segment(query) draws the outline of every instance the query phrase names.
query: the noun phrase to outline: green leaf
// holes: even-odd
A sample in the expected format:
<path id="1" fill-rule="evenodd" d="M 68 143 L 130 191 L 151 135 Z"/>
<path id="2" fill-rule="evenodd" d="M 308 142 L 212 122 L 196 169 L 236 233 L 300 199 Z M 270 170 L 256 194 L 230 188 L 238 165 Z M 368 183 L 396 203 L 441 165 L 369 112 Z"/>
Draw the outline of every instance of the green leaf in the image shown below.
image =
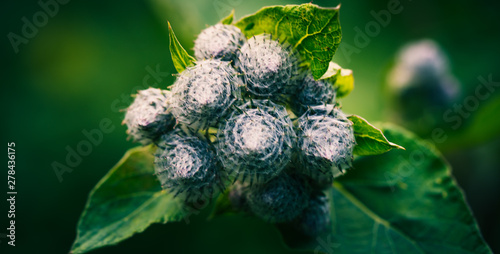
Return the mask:
<path id="1" fill-rule="evenodd" d="M 310 3 L 299 5 L 273 6 L 263 8 L 254 14 L 244 17 L 235 24 L 248 38 L 258 34 L 267 33 L 271 34 L 276 38 L 283 42 L 285 41 L 294 47 L 302 57 L 304 64 L 310 68 L 315 79 L 319 79 L 327 71 L 329 64 L 335 53 L 341 40 L 341 30 L 339 20 L 339 6 L 332 8 L 324 8 Z"/>
<path id="2" fill-rule="evenodd" d="M 336 63 L 330 61 L 328 69 L 323 76 L 319 79 L 324 79 L 330 82 L 334 87 L 336 91 L 336 97 L 341 98 L 347 96 L 354 88 L 354 79 L 352 70 L 348 69 L 344 69 Z"/>
<path id="3" fill-rule="evenodd" d="M 180 73 L 190 66 L 193 66 L 195 62 L 195 58 L 189 55 L 179 42 L 175 35 L 173 30 L 170 24 L 170 22 L 168 22 L 169 36 L 169 47 L 174 66 L 179 73 Z"/>
<path id="4" fill-rule="evenodd" d="M 234 8 L 229 15 L 220 21 L 221 24 L 230 25 L 232 24 L 234 17 Z"/>
<path id="5" fill-rule="evenodd" d="M 396 144 L 388 141 L 381 131 L 374 126 L 369 123 L 364 119 L 356 115 L 352 115 L 347 117 L 353 124 L 355 138 L 357 143 L 354 149 L 354 154 L 361 155 L 374 155 L 381 154 L 387 152 L 393 148 L 405 150 L 402 146 Z"/>
<path id="6" fill-rule="evenodd" d="M 285 242 L 293 248 L 314 250 L 318 252 L 331 253 L 451 253 L 492 253 L 482 237 L 476 222 L 464 199 L 464 195 L 451 175 L 451 171 L 449 166 L 435 147 L 412 134 L 397 127 L 385 126 L 383 130 L 384 135 L 406 147 L 408 151 L 394 150 L 382 155 L 361 157 L 355 161 L 353 170 L 336 180 L 330 193 L 332 212 L 332 231 L 316 238 L 300 238 L 291 231 L 283 232 Z"/>
<path id="7" fill-rule="evenodd" d="M 163 223 L 182 220 L 186 214 L 180 201 L 174 199 L 172 195 L 162 191 L 161 187 L 154 174 L 153 163 L 154 159 L 153 152 L 154 147 L 149 146 L 131 149 L 123 157 L 94 188 L 91 192 L 86 206 L 78 224 L 77 237 L 72 247 L 71 253 L 84 253 L 97 248 L 115 244 L 128 238 L 134 234 L 144 231 L 151 223 Z"/>

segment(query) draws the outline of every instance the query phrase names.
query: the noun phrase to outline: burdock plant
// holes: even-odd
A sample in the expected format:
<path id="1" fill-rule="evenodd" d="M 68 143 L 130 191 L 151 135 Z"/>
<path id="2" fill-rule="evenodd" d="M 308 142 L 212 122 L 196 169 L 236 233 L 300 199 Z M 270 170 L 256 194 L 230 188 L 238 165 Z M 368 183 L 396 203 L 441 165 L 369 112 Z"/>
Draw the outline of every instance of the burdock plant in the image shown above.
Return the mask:
<path id="1" fill-rule="evenodd" d="M 129 135 L 143 145 L 128 151 L 123 158 L 94 188 L 78 225 L 78 234 L 71 253 L 84 253 L 103 246 L 115 244 L 143 231 L 151 224 L 186 220 L 206 209 L 211 209 L 211 218 L 228 214 L 245 214 L 241 220 L 254 216 L 281 229 L 285 243 L 290 247 L 328 253 L 489 253 L 461 192 L 451 176 L 449 167 L 435 147 L 400 128 L 387 124 L 378 124 L 378 128 L 358 116 L 345 113 L 339 101 L 353 90 L 353 72 L 331 61 L 341 41 L 339 7 L 325 8 L 310 4 L 265 7 L 256 13 L 234 22 L 232 14 L 216 25 L 206 28 L 195 41 L 195 59 L 181 46 L 169 24 L 170 49 L 175 68 L 179 72 L 173 85 L 139 92 L 134 103 L 128 108 L 125 119 Z M 177 243 L 164 239 L 170 246 Z M 143 246 L 146 253 L 149 246 Z"/>

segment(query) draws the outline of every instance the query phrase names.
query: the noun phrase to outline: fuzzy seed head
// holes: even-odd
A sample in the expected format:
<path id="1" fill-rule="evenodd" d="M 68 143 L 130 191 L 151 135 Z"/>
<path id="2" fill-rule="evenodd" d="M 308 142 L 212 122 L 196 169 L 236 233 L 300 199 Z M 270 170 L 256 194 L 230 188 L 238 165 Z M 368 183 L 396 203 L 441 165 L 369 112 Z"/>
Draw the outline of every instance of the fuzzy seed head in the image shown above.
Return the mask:
<path id="1" fill-rule="evenodd" d="M 265 184 L 252 186 L 248 191 L 247 198 L 249 207 L 256 216 L 267 222 L 274 223 L 279 223 L 288 222 L 299 216 L 308 204 L 308 196 L 304 187 L 301 182 L 285 174 L 282 174 Z"/>
<path id="2" fill-rule="evenodd" d="M 298 160 L 304 174 L 316 181 L 318 185 L 331 185 L 333 178 L 342 174 L 352 166 L 353 152 L 355 141 L 352 124 L 340 110 L 331 105 L 312 106 L 298 121 Z"/>
<path id="3" fill-rule="evenodd" d="M 151 143 L 163 134 L 173 129 L 175 124 L 175 120 L 168 110 L 170 98 L 170 91 L 153 88 L 139 91 L 135 98 L 133 103 L 127 108 L 126 114 L 123 123 L 127 125 L 127 132 L 132 139 L 136 142 L 140 142 L 144 145 Z"/>
<path id="4" fill-rule="evenodd" d="M 214 58 L 215 59 L 220 59 L 226 61 L 236 60 L 236 53 L 241 47 L 246 40 L 246 39 L 240 29 L 231 25 L 217 24 L 203 30 L 195 41 L 194 50 L 196 59 L 201 60 Z"/>
<path id="5" fill-rule="evenodd" d="M 242 47 L 238 55 L 238 65 L 244 75 L 248 91 L 255 96 L 266 97 L 274 97 L 283 94 L 289 94 L 294 93 L 297 89 L 298 58 L 289 45 L 282 45 L 277 41 L 272 39 L 270 35 L 266 34 L 251 37 Z"/>
<path id="6" fill-rule="evenodd" d="M 187 202 L 209 201 L 215 192 L 223 189 L 220 168 L 215 153 L 207 142 L 195 136 L 187 136 L 179 131 L 162 136 L 155 157 L 155 171 L 163 189 L 170 191 L 176 195 L 183 194 Z"/>
<path id="7" fill-rule="evenodd" d="M 451 107 L 458 97 L 460 93 L 460 83 L 456 77 L 452 74 L 447 57 L 439 46 L 435 41 L 425 39 L 408 44 L 401 49 L 395 60 L 395 65 L 389 72 L 387 76 L 387 83 L 392 96 L 398 110 L 397 116 L 400 116 L 405 125 L 411 125 L 413 130 L 422 135 L 427 135 L 442 122 L 442 112 Z"/>
<path id="8" fill-rule="evenodd" d="M 247 183 L 263 183 L 278 175 L 290 161 L 296 136 L 293 130 L 292 123 L 284 107 L 276 104 L 268 100 L 255 100 L 246 103 L 233 112 L 220 126 L 217 135 L 218 142 L 216 146 L 217 152 L 224 166 L 235 178 Z"/>
<path id="9" fill-rule="evenodd" d="M 172 86 L 172 96 L 171 103 L 172 113 L 178 121 L 194 129 L 203 129 L 213 125 L 225 114 L 227 110 L 240 96 L 239 85 L 241 82 L 237 75 L 236 71 L 226 62 L 218 60 L 207 60 L 198 62 L 198 64 L 183 71 Z"/>
<path id="10" fill-rule="evenodd" d="M 312 106 L 330 104 L 334 104 L 335 102 L 336 92 L 332 84 L 326 80 L 315 80 L 310 73 L 305 76 L 302 82 L 299 89 L 300 89 L 295 98 L 297 98 L 292 102 L 295 111 L 298 115 L 302 115 L 306 111 L 308 106 Z"/>
<path id="11" fill-rule="evenodd" d="M 319 236 L 323 233 L 327 232 L 331 225 L 330 212 L 330 205 L 328 199 L 324 193 L 319 192 L 311 195 L 308 205 L 294 223 L 298 230 L 308 236 L 313 237 Z"/>

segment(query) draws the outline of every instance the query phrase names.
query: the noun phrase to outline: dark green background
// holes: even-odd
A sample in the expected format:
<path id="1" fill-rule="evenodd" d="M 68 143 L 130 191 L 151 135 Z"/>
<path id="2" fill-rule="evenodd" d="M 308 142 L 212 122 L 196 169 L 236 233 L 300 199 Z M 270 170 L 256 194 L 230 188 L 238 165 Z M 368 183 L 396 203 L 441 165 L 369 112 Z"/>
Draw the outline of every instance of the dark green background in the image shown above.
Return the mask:
<path id="1" fill-rule="evenodd" d="M 73 0 L 59 9 L 26 45 L 20 45 L 17 55 L 6 35 L 11 32 L 22 35 L 23 17 L 30 19 L 42 9 L 35 1 L 3 1 L 1 5 L 1 58 L 2 144 L 6 153 L 7 142 L 16 141 L 16 186 L 18 193 L 16 207 L 16 247 L 7 246 L 3 233 L 8 223 L 5 196 L 7 172 L 5 167 L 1 172 L 2 199 L 0 203 L 0 253 L 67 253 L 76 235 L 76 224 L 85 204 L 88 193 L 97 182 L 121 157 L 125 151 L 136 145 L 126 140 L 125 127 L 120 124 L 124 114 L 112 110 L 112 102 L 134 92 L 148 74 L 146 67 L 157 68 L 164 73 L 175 73 L 168 49 L 167 18 L 171 23 L 181 43 L 188 49 L 192 48 L 194 38 L 206 24 L 214 24 L 234 7 L 237 18 L 255 12 L 262 6 L 276 4 L 296 4 L 310 1 L 253 1 L 231 0 L 187 1 L 173 0 L 129 1 L 91 1 Z M 355 90 L 343 103 L 345 112 L 361 115 L 370 121 L 388 121 L 383 85 L 384 76 L 399 47 L 410 41 L 425 38 L 435 39 L 445 50 L 450 59 L 452 70 L 462 84 L 462 98 L 472 94 L 478 83 L 477 77 L 492 75 L 494 80 L 500 81 L 499 59 L 500 27 L 498 16 L 499 7 L 496 1 L 416 1 L 402 0 L 403 12 L 392 16 L 390 24 L 349 60 L 339 55 L 335 59 L 344 67 L 353 69 L 356 82 Z M 281 244 L 279 235 L 273 227 L 253 218 L 227 217 L 205 222 L 201 216 L 187 224 L 183 222 L 166 225 L 154 225 L 146 231 L 116 246 L 104 248 L 94 253 L 289 253 Z M 453 149 L 442 145 L 460 184 L 464 189 L 484 235 L 495 252 L 500 251 L 500 219 L 499 214 L 500 174 L 499 167 L 500 141 L 497 135 L 481 143 Z M 108 118 L 116 128 L 110 134 L 104 134 L 102 142 L 92 150 L 72 172 L 63 175 L 63 181 L 59 182 L 51 165 L 55 161 L 65 164 L 66 147 L 75 148 L 85 137 L 81 131 L 98 128 L 100 120 Z M 359 1 L 342 1 L 340 19 L 343 31 L 343 41 L 354 45 L 355 27 L 363 29 L 367 22 L 374 20 L 369 11 L 386 9 L 388 1 Z M 153 86 L 164 88 L 172 83 L 174 78 L 170 74 Z M 340 1 L 313 1 L 320 6 L 335 6 Z M 460 139 L 460 129 L 447 134 Z M 496 90 L 489 101 L 499 99 L 500 92 Z M 479 110 L 487 103 L 482 101 Z"/>

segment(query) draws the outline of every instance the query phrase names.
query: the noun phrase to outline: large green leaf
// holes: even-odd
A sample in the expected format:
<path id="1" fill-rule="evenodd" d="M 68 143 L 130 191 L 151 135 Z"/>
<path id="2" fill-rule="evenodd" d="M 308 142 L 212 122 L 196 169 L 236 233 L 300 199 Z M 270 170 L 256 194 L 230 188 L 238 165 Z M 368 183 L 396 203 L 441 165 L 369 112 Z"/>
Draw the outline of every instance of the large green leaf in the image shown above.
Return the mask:
<path id="1" fill-rule="evenodd" d="M 326 253 L 465 253 L 492 253 L 483 239 L 476 223 L 465 201 L 464 196 L 451 175 L 451 170 L 438 151 L 430 144 L 399 128 L 387 126 L 382 129 L 385 136 L 405 146 L 408 151 L 394 150 L 382 155 L 362 157 L 355 161 L 353 170 L 336 180 L 330 193 L 332 210 L 332 231 L 315 239 L 299 237 L 291 230 L 282 230 L 285 242 L 293 248 L 314 250 Z"/>
<path id="2" fill-rule="evenodd" d="M 334 8 L 324 8 L 310 3 L 300 5 L 272 6 L 263 8 L 254 14 L 244 17 L 235 24 L 248 37 L 264 33 L 269 33 L 281 41 L 286 41 L 296 49 L 300 53 L 304 60 L 305 65 L 309 66 L 315 79 L 319 79 L 327 71 L 329 64 L 333 57 L 338 47 L 341 40 L 341 30 L 339 20 L 339 6 Z"/>
<path id="3" fill-rule="evenodd" d="M 169 47 L 172 59 L 174 66 L 179 73 L 183 71 L 188 67 L 194 65 L 195 59 L 194 57 L 190 56 L 182 46 L 176 37 L 170 24 L 170 22 L 168 22 L 169 36 Z"/>
<path id="4" fill-rule="evenodd" d="M 115 244 L 135 234 L 144 231 L 151 223 L 163 223 L 182 220 L 186 212 L 181 203 L 170 195 L 163 191 L 154 174 L 153 163 L 154 159 L 152 146 L 131 149 L 124 156 L 96 186 L 91 192 L 87 204 L 78 224 L 77 237 L 72 247 L 71 253 L 84 253 L 97 248 Z"/>
<path id="5" fill-rule="evenodd" d="M 355 138 L 357 143 L 354 149 L 354 153 L 358 155 L 375 155 L 384 153 L 394 148 L 401 149 L 405 149 L 403 147 L 394 143 L 388 141 L 381 131 L 374 126 L 369 123 L 363 118 L 356 115 L 351 115 L 347 117 L 353 124 Z"/>

